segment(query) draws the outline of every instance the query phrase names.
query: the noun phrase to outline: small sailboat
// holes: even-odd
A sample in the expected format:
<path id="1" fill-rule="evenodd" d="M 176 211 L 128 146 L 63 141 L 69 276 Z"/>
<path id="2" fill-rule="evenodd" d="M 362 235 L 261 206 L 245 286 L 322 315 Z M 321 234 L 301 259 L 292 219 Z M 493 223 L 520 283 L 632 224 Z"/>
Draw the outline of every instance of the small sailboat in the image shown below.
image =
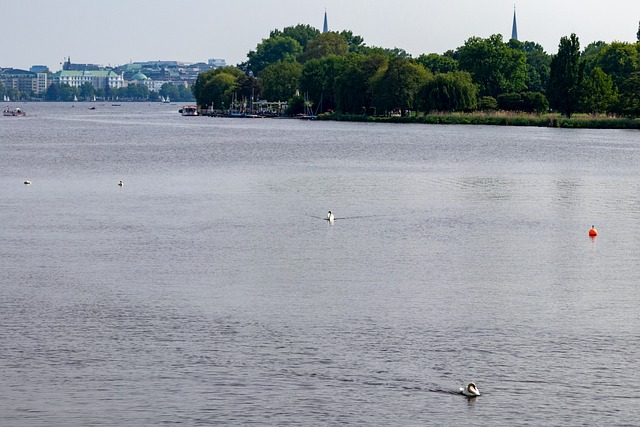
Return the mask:
<path id="1" fill-rule="evenodd" d="M 78 102 L 78 99 L 76 95 L 74 95 L 74 102 Z"/>

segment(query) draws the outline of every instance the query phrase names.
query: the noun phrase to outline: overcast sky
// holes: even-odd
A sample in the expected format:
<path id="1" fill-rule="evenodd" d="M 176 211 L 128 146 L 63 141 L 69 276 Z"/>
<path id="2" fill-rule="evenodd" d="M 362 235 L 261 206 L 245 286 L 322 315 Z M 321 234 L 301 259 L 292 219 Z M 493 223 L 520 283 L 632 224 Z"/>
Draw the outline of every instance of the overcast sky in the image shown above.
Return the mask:
<path id="1" fill-rule="evenodd" d="M 347 29 L 363 37 L 367 45 L 389 48 L 400 47 L 416 57 L 423 53 L 439 53 L 462 46 L 465 40 L 473 36 L 486 37 L 498 33 L 510 38 L 514 4 L 513 0 L 326 0 L 322 1 L 264 0 L 257 1 L 201 0 L 177 1 L 159 0 L 30 0 L 2 2 L 2 33 L 4 38 L 0 52 L 0 66 L 26 69 L 35 64 L 47 65 L 56 72 L 68 55 L 74 63 L 88 63 L 118 65 L 133 61 L 174 60 L 189 62 L 206 61 L 210 58 L 223 58 L 230 66 L 245 61 L 248 53 L 275 28 L 280 29 L 302 23 L 321 29 L 326 7 L 330 31 Z M 640 18 L 640 0 L 530 0 L 526 2 L 516 2 L 519 40 L 539 42 L 548 53 L 555 53 L 561 37 L 576 32 L 583 47 L 597 40 L 635 42 Z"/>

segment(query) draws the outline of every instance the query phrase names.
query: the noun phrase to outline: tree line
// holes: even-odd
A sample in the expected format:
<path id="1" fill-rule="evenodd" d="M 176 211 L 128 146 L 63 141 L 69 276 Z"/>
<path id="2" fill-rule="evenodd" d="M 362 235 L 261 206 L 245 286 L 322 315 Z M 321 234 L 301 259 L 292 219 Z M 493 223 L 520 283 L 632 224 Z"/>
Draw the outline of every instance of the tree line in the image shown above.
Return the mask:
<path id="1" fill-rule="evenodd" d="M 173 101 L 184 102 L 190 102 L 194 101 L 193 92 L 188 88 L 181 85 L 177 86 L 171 83 L 164 83 L 161 87 L 159 91 L 150 91 L 146 86 L 138 84 L 131 84 L 126 87 L 120 88 L 114 88 L 106 87 L 96 89 L 90 82 L 86 82 L 77 88 L 64 83 L 53 83 L 48 87 L 44 98 L 48 101 L 72 101 L 77 98 L 80 101 L 92 101 L 94 97 L 98 99 L 142 101 L 147 101 L 152 102 L 159 101 L 163 98 L 169 98 Z"/>
<path id="2" fill-rule="evenodd" d="M 323 33 L 308 25 L 300 25 L 274 30 L 247 54 L 247 61 L 235 67 L 229 66 L 208 71 L 199 75 L 192 89 L 197 102 L 202 107 L 225 109 L 236 99 L 265 99 L 271 101 L 288 101 L 291 114 L 299 113 L 311 105 L 315 112 L 335 111 L 344 114 L 381 115 L 397 114 L 402 115 L 418 112 L 465 112 L 496 109 L 540 113 L 553 109 L 569 117 L 575 113 L 613 114 L 635 117 L 640 116 L 640 25 L 637 43 L 595 41 L 581 50 L 576 34 L 561 38 L 557 55 L 550 55 L 536 42 L 504 41 L 501 35 L 493 35 L 487 38 L 471 37 L 461 47 L 441 54 L 431 53 L 412 58 L 405 50 L 366 46 L 363 38 L 348 31 Z"/>

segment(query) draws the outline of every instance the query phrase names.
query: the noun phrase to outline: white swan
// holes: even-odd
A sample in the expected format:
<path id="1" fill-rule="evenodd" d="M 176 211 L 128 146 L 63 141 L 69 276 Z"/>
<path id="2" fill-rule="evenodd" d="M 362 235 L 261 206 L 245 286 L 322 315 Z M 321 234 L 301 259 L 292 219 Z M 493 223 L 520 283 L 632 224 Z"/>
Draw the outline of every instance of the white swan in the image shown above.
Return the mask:
<path id="1" fill-rule="evenodd" d="M 25 182 L 24 180 L 24 184 L 27 185 L 31 185 L 31 181 L 26 180 Z"/>
<path id="2" fill-rule="evenodd" d="M 123 186 L 123 182 L 121 179 L 118 184 L 118 186 L 122 187 Z"/>
<path id="3" fill-rule="evenodd" d="M 335 218 L 333 213 L 329 210 L 327 215 L 327 219 L 329 222 L 333 222 Z"/>
<path id="4" fill-rule="evenodd" d="M 460 388 L 460 393 L 466 396 L 474 397 L 476 396 L 480 396 L 480 394 L 479 390 L 475 384 L 476 383 L 470 382 L 466 387 L 462 388 Z"/>

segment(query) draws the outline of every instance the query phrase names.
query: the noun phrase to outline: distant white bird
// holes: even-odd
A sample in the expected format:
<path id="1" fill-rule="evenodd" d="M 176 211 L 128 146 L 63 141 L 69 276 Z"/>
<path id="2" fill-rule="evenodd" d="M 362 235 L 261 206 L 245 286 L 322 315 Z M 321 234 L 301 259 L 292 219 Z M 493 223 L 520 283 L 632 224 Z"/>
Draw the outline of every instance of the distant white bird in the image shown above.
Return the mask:
<path id="1" fill-rule="evenodd" d="M 123 182 L 121 179 L 118 184 L 118 186 L 122 187 L 123 186 Z"/>
<path id="2" fill-rule="evenodd" d="M 31 185 L 31 181 L 26 180 L 25 182 L 24 180 L 24 184 L 27 185 Z"/>
<path id="3" fill-rule="evenodd" d="M 476 385 L 472 382 L 465 387 L 460 389 L 460 393 L 466 396 L 474 397 L 476 396 L 480 396 L 480 394 L 479 390 Z"/>
<path id="4" fill-rule="evenodd" d="M 333 222 L 335 218 L 333 213 L 329 210 L 327 215 L 327 219 L 329 222 Z"/>

